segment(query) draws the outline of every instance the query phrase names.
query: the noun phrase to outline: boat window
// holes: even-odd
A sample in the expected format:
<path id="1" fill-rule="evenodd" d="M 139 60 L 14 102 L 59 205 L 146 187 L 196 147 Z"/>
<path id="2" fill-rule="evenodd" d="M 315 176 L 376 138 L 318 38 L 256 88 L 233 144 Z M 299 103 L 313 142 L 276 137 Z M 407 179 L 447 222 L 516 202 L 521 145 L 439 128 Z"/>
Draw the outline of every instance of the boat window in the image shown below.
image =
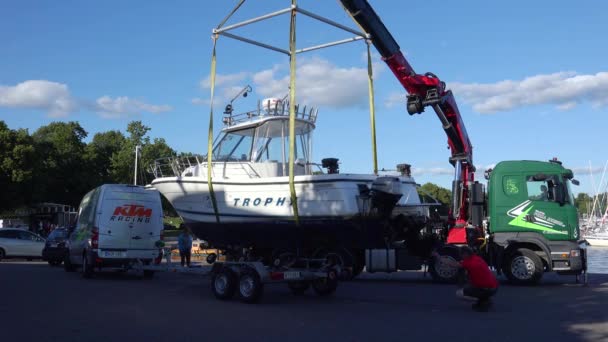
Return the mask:
<path id="1" fill-rule="evenodd" d="M 256 136 L 253 148 L 252 160 L 258 162 L 276 162 L 287 163 L 289 156 L 289 142 L 288 135 L 289 133 L 288 122 L 283 120 L 274 120 L 268 122 L 257 128 Z M 296 126 L 295 149 L 295 159 L 302 159 L 308 162 L 310 157 L 310 147 L 312 131 L 308 125 L 302 123 Z"/>
<path id="2" fill-rule="evenodd" d="M 231 132 L 229 132 L 224 135 L 214 150 L 213 157 L 213 161 L 249 161 L 253 139 L 254 128 Z"/>

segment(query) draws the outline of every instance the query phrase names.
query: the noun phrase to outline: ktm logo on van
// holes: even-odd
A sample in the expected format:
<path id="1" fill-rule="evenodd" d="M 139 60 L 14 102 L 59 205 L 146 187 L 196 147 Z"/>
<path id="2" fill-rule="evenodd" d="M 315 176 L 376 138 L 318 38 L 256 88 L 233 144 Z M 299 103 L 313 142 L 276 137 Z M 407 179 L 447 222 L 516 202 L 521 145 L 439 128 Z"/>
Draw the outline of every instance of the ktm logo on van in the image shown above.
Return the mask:
<path id="1" fill-rule="evenodd" d="M 139 205 L 128 204 L 126 205 L 119 206 L 114 209 L 113 217 L 112 215 L 109 221 L 141 222 L 149 223 L 152 213 L 152 209 Z"/>

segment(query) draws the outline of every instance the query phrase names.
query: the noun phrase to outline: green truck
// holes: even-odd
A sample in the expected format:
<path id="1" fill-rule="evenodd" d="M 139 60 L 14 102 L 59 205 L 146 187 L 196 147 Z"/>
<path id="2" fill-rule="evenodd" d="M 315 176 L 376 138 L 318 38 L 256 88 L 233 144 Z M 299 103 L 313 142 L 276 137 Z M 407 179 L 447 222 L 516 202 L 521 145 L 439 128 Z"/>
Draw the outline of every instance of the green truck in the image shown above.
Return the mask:
<path id="1" fill-rule="evenodd" d="M 579 245 L 580 233 L 578 223 L 578 216 L 571 185 L 578 185 L 571 170 L 564 168 L 560 162 L 555 159 L 548 162 L 534 161 L 504 161 L 497 164 L 493 169 L 485 173 L 488 181 L 486 233 L 489 237 L 480 250 L 492 266 L 502 271 L 512 283 L 529 284 L 538 282 L 545 271 L 554 271 L 560 274 L 572 274 L 577 275 L 586 270 L 586 258 L 584 246 Z"/>

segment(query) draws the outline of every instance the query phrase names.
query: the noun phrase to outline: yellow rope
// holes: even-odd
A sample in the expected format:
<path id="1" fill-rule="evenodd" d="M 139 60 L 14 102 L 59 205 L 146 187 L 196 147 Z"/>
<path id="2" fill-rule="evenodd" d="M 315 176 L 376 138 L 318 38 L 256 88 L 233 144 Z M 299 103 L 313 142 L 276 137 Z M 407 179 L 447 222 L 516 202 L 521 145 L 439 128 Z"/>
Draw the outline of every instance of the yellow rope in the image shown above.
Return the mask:
<path id="1" fill-rule="evenodd" d="M 295 223 L 299 225 L 299 217 L 294 180 L 294 168 L 295 146 L 295 110 L 296 94 L 295 90 L 296 82 L 295 83 L 296 74 L 296 9 L 295 11 L 296 0 L 292 0 L 292 6 L 295 8 L 291 11 L 290 32 L 290 40 L 289 44 L 290 48 L 290 99 L 289 108 L 290 112 L 289 121 L 289 181 L 291 200 Z"/>
<path id="2" fill-rule="evenodd" d="M 373 74 L 372 62 L 370 46 L 370 41 L 366 39 L 367 46 L 368 68 L 368 84 L 369 96 L 370 118 L 372 144 L 373 168 L 374 174 L 378 174 L 377 152 L 376 139 L 376 133 L 375 110 L 374 97 Z"/>
<path id="3" fill-rule="evenodd" d="M 218 37 L 217 35 L 213 37 L 213 48 L 211 64 L 210 87 L 211 91 L 210 100 L 210 114 L 209 118 L 208 139 L 207 164 L 207 179 L 210 197 L 212 202 L 213 208 L 217 223 L 220 223 L 219 213 L 214 192 L 212 181 L 212 163 L 213 141 L 213 112 L 215 83 L 216 71 L 216 44 Z"/>

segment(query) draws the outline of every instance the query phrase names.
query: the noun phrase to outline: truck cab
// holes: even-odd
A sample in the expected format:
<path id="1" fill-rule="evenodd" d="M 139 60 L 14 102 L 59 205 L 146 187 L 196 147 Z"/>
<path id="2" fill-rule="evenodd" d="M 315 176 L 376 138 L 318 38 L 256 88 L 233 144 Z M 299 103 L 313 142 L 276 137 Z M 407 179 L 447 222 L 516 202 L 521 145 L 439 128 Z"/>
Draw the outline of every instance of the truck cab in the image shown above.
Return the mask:
<path id="1" fill-rule="evenodd" d="M 579 245 L 580 233 L 578 223 L 578 215 L 570 185 L 579 183 L 573 179 L 572 171 L 563 167 L 559 161 L 554 159 L 547 162 L 537 161 L 504 161 L 499 163 L 488 174 L 488 232 L 490 236 L 488 254 L 490 263 L 503 271 L 511 282 L 523 284 L 539 282 L 544 271 L 555 271 L 561 274 L 580 274 L 586 266 L 584 252 Z"/>

